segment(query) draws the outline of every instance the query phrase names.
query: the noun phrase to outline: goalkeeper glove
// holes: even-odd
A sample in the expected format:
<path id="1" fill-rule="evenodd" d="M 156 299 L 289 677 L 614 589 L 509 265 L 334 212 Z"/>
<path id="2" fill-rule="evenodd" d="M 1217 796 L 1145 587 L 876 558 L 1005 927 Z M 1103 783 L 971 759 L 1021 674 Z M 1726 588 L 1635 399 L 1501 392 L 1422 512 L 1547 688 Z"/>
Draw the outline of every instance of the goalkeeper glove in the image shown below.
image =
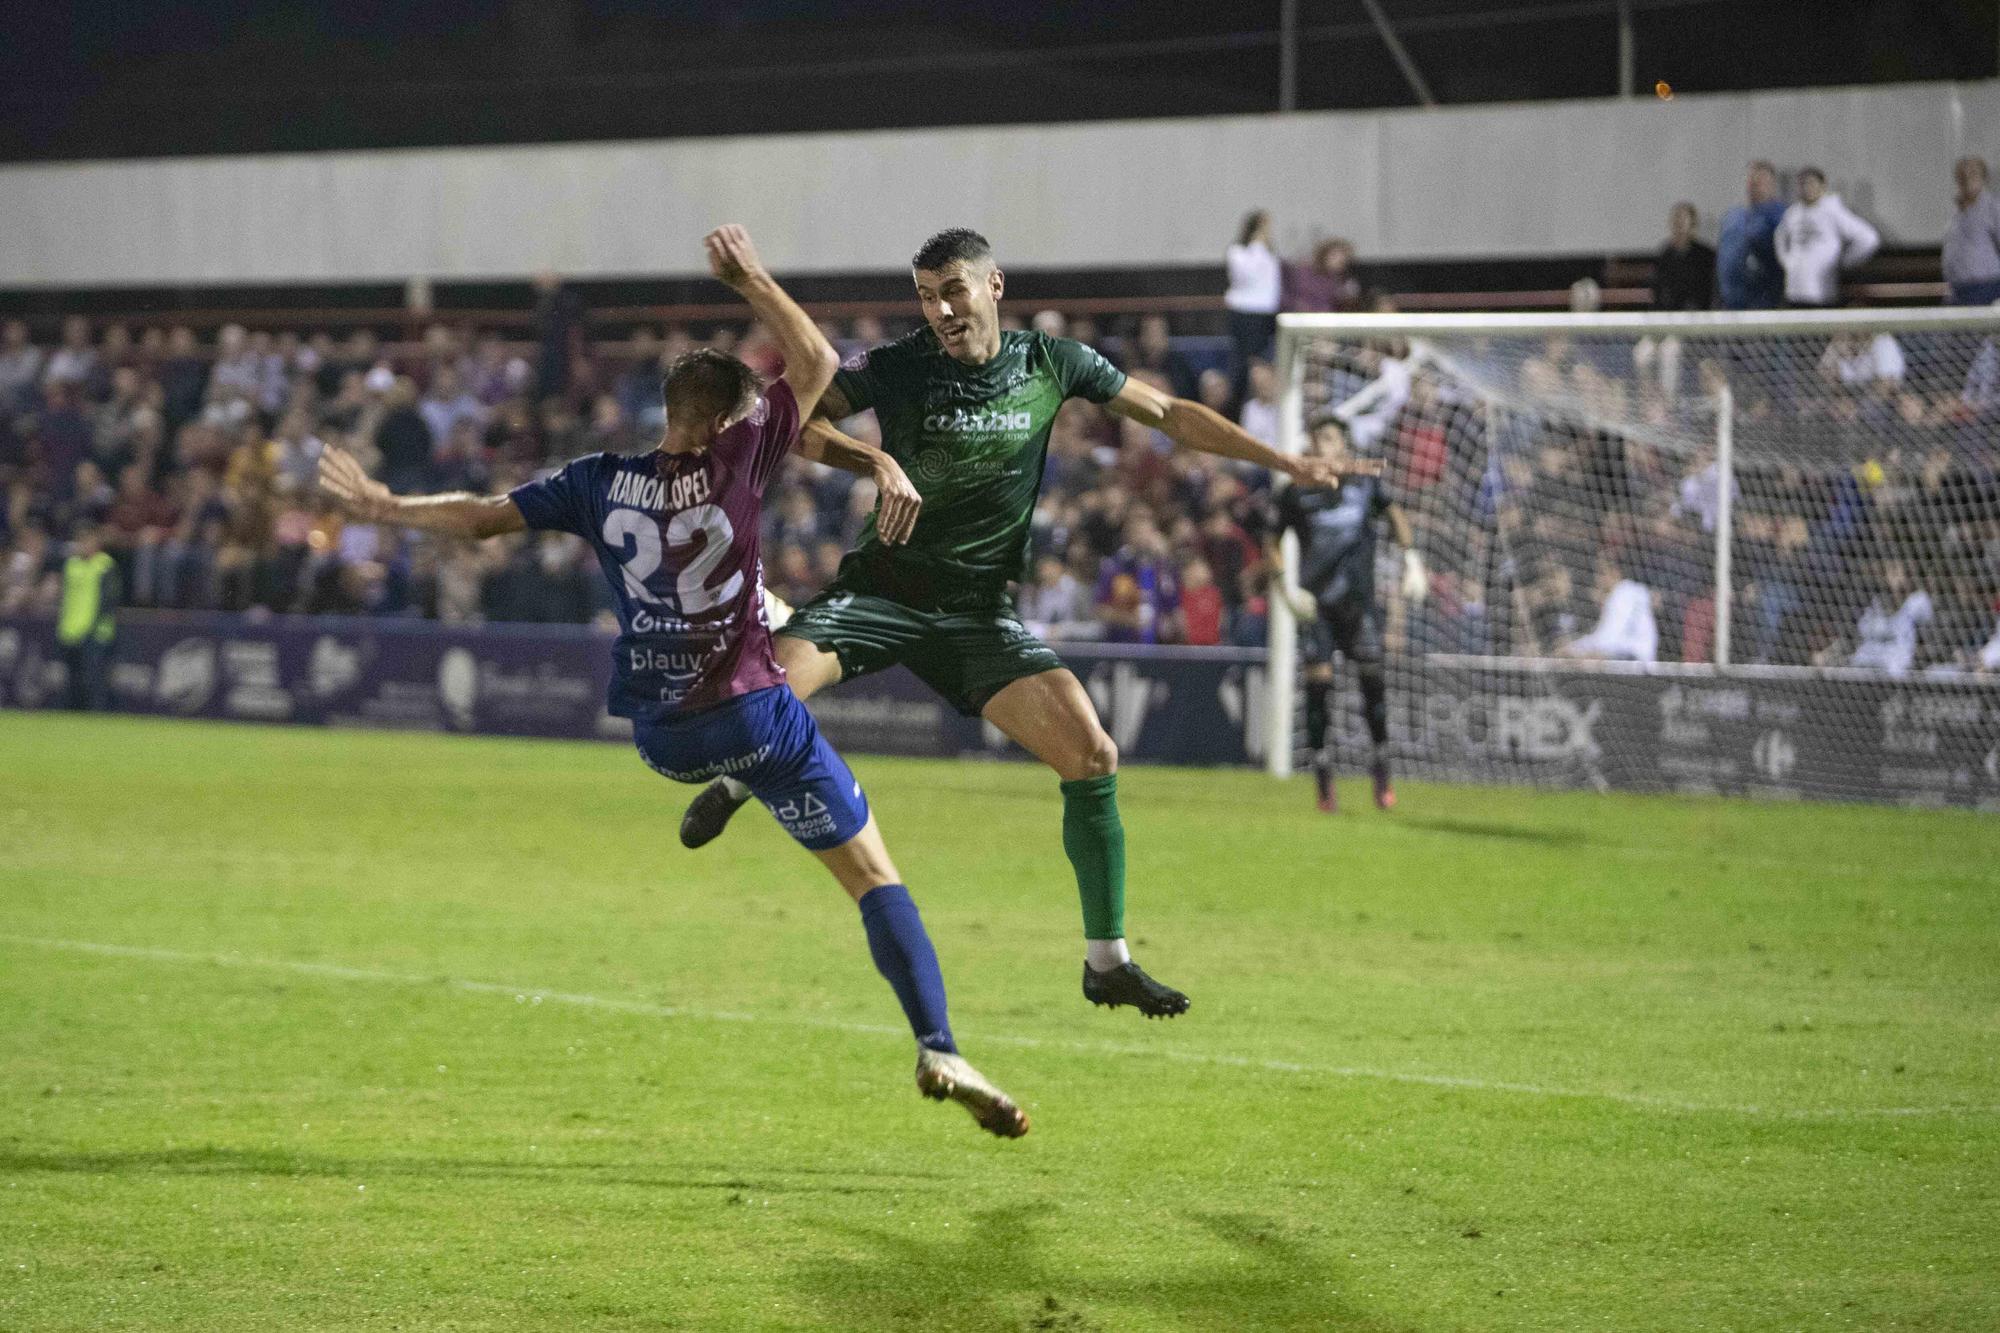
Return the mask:
<path id="1" fill-rule="evenodd" d="M 1420 555 L 1413 547 L 1404 551 L 1401 593 L 1406 600 L 1414 604 L 1421 603 L 1427 595 L 1429 589 L 1428 574 Z"/>
<path id="2" fill-rule="evenodd" d="M 1274 581 L 1274 591 L 1283 599 L 1297 621 L 1306 623 L 1318 620 L 1318 609 L 1316 599 L 1301 587 L 1287 584 L 1280 578 Z"/>

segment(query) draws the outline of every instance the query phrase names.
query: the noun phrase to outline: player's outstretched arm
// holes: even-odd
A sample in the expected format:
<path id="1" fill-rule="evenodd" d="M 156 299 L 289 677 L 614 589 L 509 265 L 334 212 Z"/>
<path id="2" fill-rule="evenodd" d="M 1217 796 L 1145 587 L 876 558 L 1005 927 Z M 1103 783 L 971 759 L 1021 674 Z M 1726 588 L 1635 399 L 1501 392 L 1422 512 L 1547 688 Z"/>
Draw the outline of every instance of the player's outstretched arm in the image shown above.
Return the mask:
<path id="1" fill-rule="evenodd" d="M 817 326 L 766 270 L 746 229 L 737 224 L 727 224 L 709 233 L 704 242 L 713 275 L 740 294 L 777 340 L 785 360 L 784 376 L 797 400 L 801 417 L 810 416 L 838 367 L 838 357 Z"/>
<path id="2" fill-rule="evenodd" d="M 484 538 L 526 530 L 525 518 L 508 496 L 478 496 L 463 492 L 423 496 L 396 496 L 383 484 L 371 478 L 351 454 L 331 444 L 322 451 L 318 466 L 319 488 L 335 499 L 344 512 L 362 521 L 400 526 L 459 537 Z"/>
<path id="3" fill-rule="evenodd" d="M 1203 404 L 1172 396 L 1136 378 L 1128 377 L 1121 391 L 1106 404 L 1113 412 L 1156 428 L 1181 447 L 1216 456 L 1249 462 L 1308 485 L 1337 486 L 1342 477 L 1380 475 L 1380 461 L 1351 459 L 1336 465 L 1325 459 L 1281 454 Z"/>
<path id="4" fill-rule="evenodd" d="M 877 488 L 877 535 L 884 544 L 897 545 L 907 541 L 914 528 L 923 499 L 895 459 L 881 449 L 840 432 L 825 420 L 813 420 L 804 425 L 797 451 L 801 456 L 872 480 Z"/>

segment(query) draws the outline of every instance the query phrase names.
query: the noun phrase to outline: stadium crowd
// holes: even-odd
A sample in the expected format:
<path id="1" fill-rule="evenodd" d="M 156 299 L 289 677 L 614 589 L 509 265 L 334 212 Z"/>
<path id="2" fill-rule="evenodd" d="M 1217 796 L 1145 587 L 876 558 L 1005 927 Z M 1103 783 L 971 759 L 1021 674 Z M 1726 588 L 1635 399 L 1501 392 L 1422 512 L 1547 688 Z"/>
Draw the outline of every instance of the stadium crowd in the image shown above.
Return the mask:
<path id="1" fill-rule="evenodd" d="M 1383 456 L 1430 563 L 1431 597 L 1391 619 L 1395 642 L 1451 651 L 1707 660 L 1713 632 L 1711 553 L 1718 484 L 1712 458 L 1648 445 L 1648 426 L 1671 426 L 1724 379 L 1736 385 L 1745 432 L 1781 422 L 1839 440 L 1851 467 L 1771 466 L 1738 474 L 1738 659 L 1793 664 L 1871 663 L 1895 669 L 1946 661 L 2000 668 L 2000 482 L 2000 348 L 1990 341 L 1948 383 L 1924 343 L 1885 336 L 1811 348 L 1811 363 L 1777 375 L 1727 350 L 1645 342 L 1616 355 L 1558 338 L 1519 349 L 1487 344 L 1496 377 L 1564 410 L 1517 425 L 1463 408 L 1466 383 L 1400 343 L 1337 349 L 1307 382 L 1308 409 L 1339 418 L 1358 450 Z M 343 522 L 312 486 L 322 441 L 348 447 L 395 490 L 502 490 L 581 453 L 646 449 L 661 430 L 660 369 L 699 343 L 734 351 L 765 374 L 777 370 L 776 347 L 754 324 L 637 329 L 619 343 L 592 344 L 574 292 L 543 278 L 530 342 L 437 322 L 417 342 L 385 345 L 372 333 L 274 333 L 227 325 L 208 343 L 189 328 L 66 320 L 53 347 L 37 343 L 21 320 L 0 326 L 0 614 L 53 612 L 65 551 L 88 536 L 115 559 L 122 604 L 142 607 L 610 624 L 602 587 L 579 542 L 549 533 L 464 546 Z M 1021 613 L 1050 639 L 1257 645 L 1265 640 L 1265 475 L 1173 449 L 1154 431 L 1073 401 L 1056 421 Z M 1321 241 L 1300 264 L 1280 260 L 1260 212 L 1229 247 L 1229 337 L 1176 333 L 1160 314 L 1108 328 L 1044 310 L 1033 325 L 1097 345 L 1123 368 L 1231 415 L 1266 440 L 1277 432 L 1277 379 L 1267 358 L 1276 311 L 1392 308 L 1366 287 L 1345 241 Z M 1872 245 L 1845 220 L 1814 222 L 1837 199 L 1807 170 L 1797 204 L 1780 204 L 1775 171 L 1751 169 L 1748 202 L 1724 218 L 1716 252 L 1695 241 L 1696 210 L 1676 205 L 1657 272 L 1658 305 L 1737 304 L 1746 272 L 1762 282 L 1753 302 L 1837 300 L 1839 267 Z M 767 505 L 766 580 L 782 598 L 801 602 L 828 579 L 873 507 L 868 483 L 795 459 Z M 1946 249 L 1955 294 L 1970 300 L 2000 281 L 2000 214 L 1979 164 L 1959 166 L 1959 253 Z M 1645 588 L 1651 634 L 1583 632 L 1625 584 Z M 904 331 L 865 317 L 827 331 L 844 355 Z M 872 417 L 845 426 L 871 438 Z"/>

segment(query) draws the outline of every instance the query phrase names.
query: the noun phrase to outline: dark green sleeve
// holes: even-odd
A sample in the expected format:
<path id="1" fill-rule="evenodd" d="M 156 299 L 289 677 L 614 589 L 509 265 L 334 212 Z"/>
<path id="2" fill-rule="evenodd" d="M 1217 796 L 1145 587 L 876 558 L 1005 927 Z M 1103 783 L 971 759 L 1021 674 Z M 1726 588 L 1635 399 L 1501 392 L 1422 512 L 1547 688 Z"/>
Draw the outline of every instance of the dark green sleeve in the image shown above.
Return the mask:
<path id="1" fill-rule="evenodd" d="M 878 394 L 878 378 L 872 363 L 873 358 L 883 353 L 887 349 L 878 347 L 852 357 L 837 370 L 831 386 L 841 393 L 852 410 L 856 413 L 876 406 Z"/>
<path id="2" fill-rule="evenodd" d="M 1057 372 L 1065 398 L 1079 397 L 1101 405 L 1116 396 L 1125 385 L 1126 375 L 1095 350 L 1077 341 L 1064 338 L 1049 338 L 1047 342 L 1048 355 Z"/>

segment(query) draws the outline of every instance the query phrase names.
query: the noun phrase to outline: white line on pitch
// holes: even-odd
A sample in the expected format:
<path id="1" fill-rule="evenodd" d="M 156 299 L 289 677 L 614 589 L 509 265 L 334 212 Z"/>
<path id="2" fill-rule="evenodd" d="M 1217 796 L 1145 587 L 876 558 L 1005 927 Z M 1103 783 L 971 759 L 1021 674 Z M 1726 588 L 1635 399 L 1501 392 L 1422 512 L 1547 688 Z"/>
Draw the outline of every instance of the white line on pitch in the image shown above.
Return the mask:
<path id="1" fill-rule="evenodd" d="M 989 1033 L 981 1036 L 981 1043 L 1099 1055 L 1127 1056 L 1265 1072 L 1380 1081 L 1461 1090 L 1604 1102 L 1648 1110 L 1682 1113 L 1717 1113 L 1790 1120 L 1829 1121 L 1936 1116 L 1985 1116 L 2000 1114 L 2000 1106 L 1971 1105 L 1791 1108 L 1711 1102 L 1606 1090 L 1576 1089 L 1508 1081 L 1349 1066 L 1335 1066 L 1099 1041 L 1052 1039 Z M 682 1020 L 800 1026 L 853 1034 L 904 1036 L 904 1027 L 798 1015 L 768 1015 L 667 1005 L 542 988 L 289 959 L 201 953 L 87 941 L 0 934 L 0 943 L 150 961 L 281 971 L 340 980 L 419 986 L 439 985 L 458 991 Z"/>

